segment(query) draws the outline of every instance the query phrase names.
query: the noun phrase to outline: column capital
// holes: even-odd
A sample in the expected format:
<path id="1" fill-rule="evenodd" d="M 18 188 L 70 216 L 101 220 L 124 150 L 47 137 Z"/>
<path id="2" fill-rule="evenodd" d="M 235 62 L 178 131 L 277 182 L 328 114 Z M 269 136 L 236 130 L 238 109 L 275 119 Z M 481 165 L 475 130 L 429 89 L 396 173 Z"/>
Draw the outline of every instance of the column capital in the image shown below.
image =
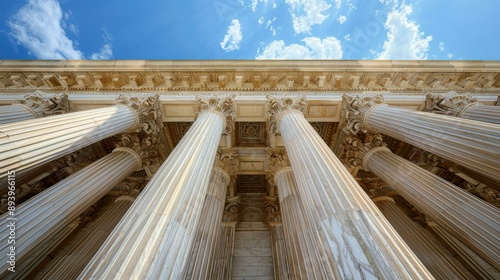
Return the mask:
<path id="1" fill-rule="evenodd" d="M 365 116 L 369 113 L 370 109 L 380 105 L 383 105 L 384 101 L 383 96 L 379 94 L 375 95 L 371 94 L 363 95 L 358 95 L 352 96 L 344 94 L 342 97 L 343 98 L 342 111 L 342 116 L 345 122 L 345 125 L 342 130 L 346 135 L 355 135 L 360 132 L 367 133 L 369 129 L 368 128 L 365 122 Z"/>
<path id="2" fill-rule="evenodd" d="M 447 115 L 451 116 L 460 117 L 461 113 L 465 111 L 468 107 L 473 105 L 477 103 L 477 99 L 469 95 L 456 93 L 458 92 L 453 91 L 443 94 L 436 94 L 428 93 L 426 96 L 425 109 L 423 110 L 439 114 Z"/>
<path id="3" fill-rule="evenodd" d="M 272 95 L 266 95 L 269 104 L 268 107 L 268 112 L 269 130 L 275 134 L 279 134 L 279 122 L 284 113 L 291 110 L 299 111 L 304 114 L 306 103 L 304 96 L 299 96 L 293 97 L 289 95 L 282 96 L 281 98 L 270 96 Z"/>
<path id="4" fill-rule="evenodd" d="M 357 136 L 350 135 L 346 136 L 344 144 L 345 154 L 345 164 L 350 167 L 354 167 L 361 166 L 366 170 L 363 164 L 365 158 L 368 152 L 375 148 L 383 147 L 387 146 L 385 142 L 383 142 L 383 138 L 381 134 L 377 133 L 367 133 L 365 134 L 360 134 Z"/>
<path id="5" fill-rule="evenodd" d="M 232 122 L 235 118 L 234 99 L 234 95 L 225 95 L 221 96 L 209 95 L 211 96 L 196 97 L 196 102 L 197 106 L 196 110 L 195 119 L 197 118 L 202 111 L 211 111 L 219 115 L 224 121 L 224 128 L 223 134 L 231 133 L 233 127 L 227 122 Z"/>
<path id="6" fill-rule="evenodd" d="M 223 217 L 223 222 L 237 222 L 239 219 L 240 212 L 240 208 L 239 206 L 241 201 L 239 196 L 236 196 L 232 197 L 227 197 L 226 199 L 226 203 L 224 208 Z"/>
<path id="7" fill-rule="evenodd" d="M 161 164 L 164 159 L 164 157 L 161 152 L 163 150 L 163 145 L 160 140 L 159 135 L 150 135 L 139 133 L 123 133 L 121 138 L 121 142 L 117 144 L 117 148 L 115 150 L 119 148 L 126 148 L 136 153 L 136 155 L 141 159 L 141 165 L 140 169 L 146 166 L 149 166 Z"/>
<path id="8" fill-rule="evenodd" d="M 229 176 L 234 175 L 237 171 L 236 149 L 233 148 L 229 149 L 224 149 L 218 148 L 216 155 L 215 161 L 215 165 L 214 166 L 223 170 L 228 173 Z"/>
<path id="9" fill-rule="evenodd" d="M 67 94 L 50 94 L 42 92 L 37 90 L 35 93 L 24 96 L 24 99 L 15 101 L 12 105 L 19 105 L 23 106 L 29 110 L 35 117 L 41 117 L 62 114 L 69 112 L 69 107 L 68 98 Z"/>
<path id="10" fill-rule="evenodd" d="M 121 94 L 118 98 L 118 103 L 126 106 L 130 108 L 135 113 L 136 119 L 136 125 L 134 131 L 137 133 L 142 131 L 148 135 L 157 135 L 160 131 L 163 126 L 161 119 L 161 113 L 158 102 L 159 98 L 159 94 L 153 95 L 127 95 Z"/>
<path id="11" fill-rule="evenodd" d="M 272 222 L 281 222 L 281 213 L 279 205 L 278 197 L 274 197 L 264 196 L 264 201 L 265 199 L 264 205 L 266 212 L 265 216 L 264 214 L 264 219 L 268 224 Z"/>
<path id="12" fill-rule="evenodd" d="M 267 153 L 269 161 L 269 165 L 268 165 L 270 173 L 274 174 L 281 169 L 286 167 L 290 167 L 290 162 L 287 153 L 285 149 L 271 148 L 267 147 Z"/>

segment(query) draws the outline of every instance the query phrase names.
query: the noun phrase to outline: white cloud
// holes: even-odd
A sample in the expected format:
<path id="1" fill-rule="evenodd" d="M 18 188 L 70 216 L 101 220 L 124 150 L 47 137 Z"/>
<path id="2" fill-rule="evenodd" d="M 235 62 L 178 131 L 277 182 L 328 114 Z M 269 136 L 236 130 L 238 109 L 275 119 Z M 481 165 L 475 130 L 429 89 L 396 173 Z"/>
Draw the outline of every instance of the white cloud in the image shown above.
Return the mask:
<path id="1" fill-rule="evenodd" d="M 285 2 L 290 5 L 290 9 L 293 22 L 293 26 L 295 33 L 299 34 L 302 33 L 310 33 L 312 26 L 321 24 L 329 15 L 322 14 L 332 6 L 323 0 L 286 0 Z"/>
<path id="2" fill-rule="evenodd" d="M 113 56 L 112 49 L 112 45 L 109 43 L 108 43 L 104 45 L 99 52 L 95 53 L 92 54 L 90 58 L 93 60 L 108 60 L 112 58 Z"/>
<path id="3" fill-rule="evenodd" d="M 337 9 L 340 9 L 342 5 L 342 0 L 335 0 L 335 5 Z"/>
<path id="4" fill-rule="evenodd" d="M 448 59 L 450 59 L 454 57 L 454 55 L 450 53 L 447 54 Z"/>
<path id="5" fill-rule="evenodd" d="M 267 4 L 268 0 L 252 0 L 251 5 L 252 10 L 255 12 L 258 4 L 259 2 Z"/>
<path id="6" fill-rule="evenodd" d="M 337 18 L 337 23 L 338 21 L 341 25 L 342 24 L 348 19 L 346 18 L 348 17 L 341 15 Z"/>
<path id="7" fill-rule="evenodd" d="M 264 22 L 264 17 L 260 17 L 258 20 L 259 25 L 263 24 Z"/>
<path id="8" fill-rule="evenodd" d="M 334 37 L 328 37 L 323 39 L 316 37 L 307 37 L 301 40 L 305 44 L 297 44 L 285 45 L 284 40 L 275 40 L 263 48 L 262 52 L 258 51 L 256 59 L 341 59 L 343 54 L 340 41 Z"/>
<path id="9" fill-rule="evenodd" d="M 350 41 L 351 40 L 350 36 L 352 35 L 348 34 L 344 36 L 344 40 L 346 41 Z"/>
<path id="10" fill-rule="evenodd" d="M 277 8 L 277 4 L 275 3 L 274 2 L 272 7 L 275 9 Z"/>
<path id="11" fill-rule="evenodd" d="M 29 0 L 27 4 L 20 9 L 8 23 L 11 30 L 11 35 L 17 42 L 25 47 L 35 56 L 40 59 L 83 59 L 83 53 L 74 47 L 73 41 L 68 38 L 63 27 L 63 13 L 59 4 L 56 0 Z"/>
<path id="12" fill-rule="evenodd" d="M 238 50 L 240 46 L 239 45 L 242 39 L 242 35 L 241 28 L 239 20 L 235 19 L 233 19 L 230 26 L 228 28 L 227 33 L 224 37 L 223 41 L 220 42 L 220 44 L 221 48 L 227 52 L 232 52 L 230 51 Z"/>
<path id="13" fill-rule="evenodd" d="M 403 5 L 398 9 L 390 12 L 385 23 L 385 27 L 388 31 L 387 34 L 387 38 L 383 45 L 383 50 L 375 59 L 428 59 L 429 44 L 432 39 L 432 36 L 424 37 L 424 33 L 419 30 L 419 25 L 414 21 L 408 19 L 408 17 L 412 12 L 412 7 L 409 5 Z"/>
<path id="14" fill-rule="evenodd" d="M 444 51 L 445 50 L 445 46 L 444 48 L 445 45 L 444 42 L 439 42 L 439 47 L 440 51 Z"/>

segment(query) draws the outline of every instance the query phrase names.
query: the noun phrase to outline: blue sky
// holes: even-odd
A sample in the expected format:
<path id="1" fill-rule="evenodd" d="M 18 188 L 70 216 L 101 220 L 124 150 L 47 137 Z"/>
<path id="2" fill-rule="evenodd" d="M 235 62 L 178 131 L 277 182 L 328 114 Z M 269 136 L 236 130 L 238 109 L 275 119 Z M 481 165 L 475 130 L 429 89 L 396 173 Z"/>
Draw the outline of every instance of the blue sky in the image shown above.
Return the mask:
<path id="1" fill-rule="evenodd" d="M 192 0 L 176 1 L 144 0 L 138 1 L 116 0 L 29 0 L 11 1 L 5 0 L 0 3 L 0 59 L 189 59 L 434 59 L 500 60 L 500 0 L 409 0 L 405 1 L 393 0 Z"/>

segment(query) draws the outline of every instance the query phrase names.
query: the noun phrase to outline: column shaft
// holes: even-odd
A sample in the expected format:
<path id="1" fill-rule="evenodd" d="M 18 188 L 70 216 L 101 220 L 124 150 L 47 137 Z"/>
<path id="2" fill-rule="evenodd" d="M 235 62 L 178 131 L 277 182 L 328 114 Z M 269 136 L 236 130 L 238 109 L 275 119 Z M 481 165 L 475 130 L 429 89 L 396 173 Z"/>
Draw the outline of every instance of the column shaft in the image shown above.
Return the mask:
<path id="1" fill-rule="evenodd" d="M 500 268 L 500 238 L 500 211 L 489 204 L 484 202 L 436 175 L 417 166 L 393 154 L 386 148 L 374 148 L 364 156 L 363 165 L 365 170 L 369 170 L 391 186 L 404 198 L 414 206 L 451 232 L 492 265 L 498 269 Z"/>
<path id="2" fill-rule="evenodd" d="M 447 249 L 443 247 L 435 237 L 427 230 L 420 225 L 410 219 L 394 202 L 390 197 L 378 197 L 374 199 L 375 203 L 401 236 L 436 279 L 475 279 L 452 255 Z"/>
<path id="3" fill-rule="evenodd" d="M 484 105 L 479 103 L 475 103 L 472 105 L 467 107 L 459 113 L 458 117 L 468 119 L 489 123 L 500 124 L 500 106 L 496 106 Z"/>
<path id="4" fill-rule="evenodd" d="M 234 246 L 235 230 L 236 222 L 223 222 L 219 230 L 219 236 L 215 254 L 214 259 L 214 264 L 212 268 L 211 275 L 210 279 L 219 280 L 227 280 L 231 279 L 232 265 Z"/>
<path id="5" fill-rule="evenodd" d="M 79 279 L 87 279 L 91 278 L 100 279 L 129 277 L 139 279 L 178 279 L 187 264 L 188 255 L 195 238 L 196 229 L 199 223 L 204 198 L 207 191 L 210 176 L 214 163 L 216 152 L 225 123 L 225 116 L 219 111 L 202 111 L 191 127 L 139 196 L 136 201 L 79 277 Z"/>
<path id="6" fill-rule="evenodd" d="M 459 164 L 467 168 L 500 181 L 500 125 L 493 124 L 447 116 L 382 105 L 378 105 L 371 108 L 365 115 L 365 126 L 372 131 L 379 132 L 401 140 Z"/>
<path id="7" fill-rule="evenodd" d="M 229 174 L 225 171 L 215 166 L 210 179 L 207 195 L 204 202 L 199 225 L 196 231 L 196 239 L 189 255 L 189 259 L 182 279 L 209 279 L 211 270 L 213 265 L 215 251 L 221 223 L 224 208 L 226 189 L 229 183 Z"/>
<path id="8" fill-rule="evenodd" d="M 69 241 L 69 245 L 56 254 L 47 266 L 38 274 L 36 279 L 76 279 L 83 269 L 112 231 L 135 199 L 131 197 L 123 197 L 117 199 L 113 204 L 103 209 L 104 213 L 95 220 L 87 225 L 82 229 Z"/>
<path id="9" fill-rule="evenodd" d="M 66 114 L 7 124 L 0 125 L 0 181 L 5 180 L 8 170 L 21 171 L 34 168 L 50 161 L 106 138 L 135 128 L 138 124 L 138 119 L 134 111 L 126 106 L 121 105 Z"/>
<path id="10" fill-rule="evenodd" d="M 15 104 L 11 105 L 5 106 L 0 106 L 0 125 L 10 123 L 28 120 L 30 120 L 38 117 L 38 116 L 34 111 L 23 105 L 19 104 Z"/>
<path id="11" fill-rule="evenodd" d="M 271 236 L 271 241 L 273 256 L 274 279 L 279 280 L 294 279 L 289 274 L 289 262 L 287 257 L 287 253 L 283 228 L 282 223 L 272 222 L 269 224 Z"/>
<path id="12" fill-rule="evenodd" d="M 15 252 L 18 260 L 34 250 L 39 246 L 43 246 L 51 237 L 75 219 L 82 212 L 103 196 L 115 185 L 123 180 L 142 165 L 137 154 L 129 149 L 121 148 L 88 166 L 27 201 L 17 208 L 14 215 L 16 228 L 15 233 L 16 241 Z M 0 245 L 1 261 L 1 272 L 8 268 L 5 259 L 10 246 L 5 242 Z M 8 236 L 10 230 L 7 226 L 11 221 L 7 220 L 9 213 L 2 215 L 0 232 L 1 236 Z"/>
<path id="13" fill-rule="evenodd" d="M 283 224 L 285 235 L 285 241 L 287 245 L 287 252 L 290 274 L 290 279 L 328 279 L 328 275 L 332 275 L 335 269 L 330 266 L 331 262 L 322 262 L 320 250 L 314 241 L 315 237 L 314 228 L 307 217 L 299 194 L 297 188 L 297 184 L 291 168 L 284 168 L 276 172 L 275 177 L 275 181 L 278 188 Z"/>
<path id="14" fill-rule="evenodd" d="M 363 190 L 304 117 L 299 110 L 287 110 L 279 115 L 278 120 L 279 127 L 297 181 L 297 185 L 309 219 L 317 231 L 317 246 L 328 251 L 326 257 L 337 270 L 329 277 L 339 279 L 371 279 L 380 278 L 403 279 L 430 279 L 432 276 L 399 236 Z"/>

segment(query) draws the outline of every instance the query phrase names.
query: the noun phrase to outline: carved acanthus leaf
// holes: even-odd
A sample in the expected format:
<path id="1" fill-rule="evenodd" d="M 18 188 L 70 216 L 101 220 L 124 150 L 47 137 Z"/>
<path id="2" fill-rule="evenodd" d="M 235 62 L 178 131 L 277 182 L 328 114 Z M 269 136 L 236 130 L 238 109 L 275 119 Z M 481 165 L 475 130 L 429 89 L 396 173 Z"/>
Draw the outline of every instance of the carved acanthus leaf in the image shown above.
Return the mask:
<path id="1" fill-rule="evenodd" d="M 223 222 L 236 222 L 239 220 L 240 212 L 240 208 L 239 206 L 241 201 L 239 196 L 235 196 L 233 197 L 228 197 L 226 202 L 224 211 L 223 216 Z"/>
<path id="2" fill-rule="evenodd" d="M 269 223 L 270 222 L 281 222 L 281 214 L 278 200 L 276 197 L 272 197 L 264 196 L 265 202 L 264 201 L 264 205 L 266 212 L 264 216 L 264 220 Z"/>
<path id="3" fill-rule="evenodd" d="M 342 116 L 345 122 L 345 127 L 341 130 L 347 135 L 355 135 L 360 132 L 367 133 L 367 129 L 364 124 L 364 120 L 366 112 L 373 106 L 383 104 L 384 100 L 382 95 L 359 95 L 355 96 L 343 95 L 343 105 Z"/>
<path id="4" fill-rule="evenodd" d="M 217 111 L 221 113 L 226 116 L 226 126 L 222 134 L 228 134 L 232 132 L 234 124 L 233 123 L 235 118 L 234 99 L 234 95 L 226 96 L 216 96 L 212 95 L 207 97 L 196 97 L 197 108 L 196 119 L 202 111 L 207 110 Z"/>
<path id="5" fill-rule="evenodd" d="M 48 94 L 37 90 L 35 93 L 25 96 L 23 100 L 19 100 L 14 102 L 14 104 L 21 104 L 28 107 L 32 110 L 36 112 L 39 117 L 55 115 L 62 114 L 69 112 L 69 107 L 68 98 L 67 94 Z"/>
<path id="6" fill-rule="evenodd" d="M 429 111 L 434 113 L 453 116 L 459 116 L 460 112 L 466 108 L 469 105 L 477 102 L 477 99 L 471 96 L 457 93 L 452 91 L 445 94 L 432 94 L 430 93 L 426 95 L 425 111 Z"/>
<path id="7" fill-rule="evenodd" d="M 136 95 L 130 96 L 122 94 L 118 99 L 120 101 L 117 103 L 126 105 L 136 111 L 137 115 L 139 118 L 139 130 L 135 132 L 143 131 L 145 133 L 149 135 L 158 135 L 161 130 L 163 126 L 161 119 L 161 113 L 158 102 L 159 95 Z"/>
<path id="8" fill-rule="evenodd" d="M 296 97 L 292 97 L 288 95 L 278 98 L 268 95 L 267 97 L 269 109 L 268 112 L 269 131 L 274 134 L 279 134 L 279 130 L 278 126 L 277 121 L 281 113 L 288 110 L 296 110 L 300 111 L 305 114 L 305 110 L 306 104 L 304 96 Z"/>
<path id="9" fill-rule="evenodd" d="M 344 144 L 345 154 L 345 164 L 350 167 L 362 166 L 362 162 L 365 155 L 372 149 L 378 147 L 385 147 L 386 143 L 383 142 L 383 135 L 376 133 L 367 133 L 365 134 L 360 134 L 356 137 L 357 136 L 346 136 Z"/>
<path id="10" fill-rule="evenodd" d="M 267 148 L 267 153 L 269 160 L 269 169 L 272 174 L 276 173 L 279 170 L 285 167 L 289 167 L 290 165 L 289 159 L 285 149 L 284 149 Z"/>
<path id="11" fill-rule="evenodd" d="M 224 170 L 230 174 L 228 175 L 234 175 L 237 171 L 236 149 L 232 148 L 233 149 L 223 149 L 219 148 L 217 151 L 216 155 L 215 166 L 220 168 Z"/>

